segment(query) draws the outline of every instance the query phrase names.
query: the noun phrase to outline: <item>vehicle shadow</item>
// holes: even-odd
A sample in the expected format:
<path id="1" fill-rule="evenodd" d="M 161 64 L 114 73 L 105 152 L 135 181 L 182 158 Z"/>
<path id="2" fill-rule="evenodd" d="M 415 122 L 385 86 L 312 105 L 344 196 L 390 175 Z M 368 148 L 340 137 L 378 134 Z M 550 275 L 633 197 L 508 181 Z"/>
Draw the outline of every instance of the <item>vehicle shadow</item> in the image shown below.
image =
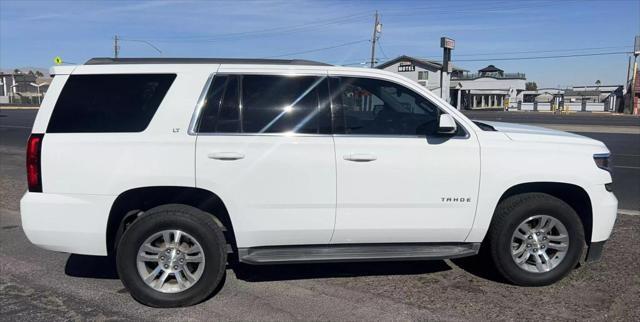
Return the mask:
<path id="1" fill-rule="evenodd" d="M 409 261 L 375 262 L 333 263 L 299 264 L 271 265 L 250 265 L 234 262 L 226 267 L 232 270 L 238 279 L 249 282 L 256 282 L 309 279 L 330 278 L 341 278 L 367 276 L 412 275 L 438 272 L 451 270 L 451 268 L 445 261 L 440 260 L 436 261 Z"/>
<path id="2" fill-rule="evenodd" d="M 373 276 L 412 275 L 426 274 L 447 271 L 452 269 L 448 263 L 442 260 L 422 261 L 361 262 L 347 263 L 286 264 L 282 265 L 251 265 L 240 263 L 235 258 L 230 258 L 227 270 L 232 270 L 238 279 L 248 282 L 259 282 L 293 280 L 332 278 L 341 278 Z M 72 277 L 106 279 L 119 279 L 114 256 L 94 256 L 71 254 L 67 260 L 65 267 L 65 274 Z M 467 272 L 478 277 L 500 283 L 507 283 L 482 257 L 473 256 L 451 260 L 452 263 Z"/>
<path id="3" fill-rule="evenodd" d="M 105 279 L 119 279 L 116 267 L 115 258 L 112 256 L 94 256 L 71 254 L 67 260 L 65 267 L 65 274 L 74 277 L 92 278 Z"/>
<path id="4" fill-rule="evenodd" d="M 511 284 L 500 275 L 485 256 L 475 255 L 477 256 L 463 257 L 464 258 L 451 259 L 452 263 L 468 273 L 480 278 L 503 284 Z"/>

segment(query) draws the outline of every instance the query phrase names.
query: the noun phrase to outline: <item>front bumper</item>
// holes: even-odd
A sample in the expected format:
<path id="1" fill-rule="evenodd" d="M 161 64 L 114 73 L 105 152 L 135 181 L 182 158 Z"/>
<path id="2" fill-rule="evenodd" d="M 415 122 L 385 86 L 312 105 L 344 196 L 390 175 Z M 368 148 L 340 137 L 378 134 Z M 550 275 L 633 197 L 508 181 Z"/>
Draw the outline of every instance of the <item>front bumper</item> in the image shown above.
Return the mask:
<path id="1" fill-rule="evenodd" d="M 22 226 L 25 233 L 30 242 L 42 248 L 55 251 L 89 255 L 107 255 L 106 240 L 106 230 L 110 208 L 116 198 L 112 196 L 74 194 L 59 194 L 27 192 L 20 201 Z"/>
<path id="2" fill-rule="evenodd" d="M 599 184 L 601 185 L 592 186 L 589 192 L 592 208 L 592 230 L 590 243 L 592 244 L 605 241 L 609 238 L 614 226 L 617 215 L 618 201 L 614 194 L 611 192 L 607 191 L 604 184 Z"/>

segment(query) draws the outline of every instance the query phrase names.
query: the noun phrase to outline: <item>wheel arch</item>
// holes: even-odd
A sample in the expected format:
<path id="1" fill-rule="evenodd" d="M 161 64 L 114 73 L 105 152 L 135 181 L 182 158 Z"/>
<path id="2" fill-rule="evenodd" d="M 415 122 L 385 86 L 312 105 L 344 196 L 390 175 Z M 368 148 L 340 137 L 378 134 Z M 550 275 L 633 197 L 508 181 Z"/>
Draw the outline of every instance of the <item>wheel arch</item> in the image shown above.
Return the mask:
<path id="1" fill-rule="evenodd" d="M 236 243 L 232 221 L 226 206 L 220 197 L 213 192 L 200 188 L 180 186 L 148 186 L 130 189 L 120 194 L 114 201 L 110 210 L 107 223 L 106 234 L 107 252 L 109 255 L 114 254 L 117 247 L 117 243 L 128 224 L 132 222 L 140 213 L 155 207 L 167 204 L 180 204 L 194 207 L 210 214 L 212 218 L 222 229 L 227 241 L 235 251 L 236 247 Z"/>
<path id="2" fill-rule="evenodd" d="M 515 185 L 507 189 L 501 196 L 496 206 L 500 204 L 505 199 L 518 194 L 535 192 L 548 194 L 557 198 L 565 202 L 575 210 L 582 222 L 584 229 L 585 240 L 590 246 L 593 226 L 593 210 L 591 200 L 587 192 L 580 186 L 573 184 L 561 182 L 529 182 Z"/>

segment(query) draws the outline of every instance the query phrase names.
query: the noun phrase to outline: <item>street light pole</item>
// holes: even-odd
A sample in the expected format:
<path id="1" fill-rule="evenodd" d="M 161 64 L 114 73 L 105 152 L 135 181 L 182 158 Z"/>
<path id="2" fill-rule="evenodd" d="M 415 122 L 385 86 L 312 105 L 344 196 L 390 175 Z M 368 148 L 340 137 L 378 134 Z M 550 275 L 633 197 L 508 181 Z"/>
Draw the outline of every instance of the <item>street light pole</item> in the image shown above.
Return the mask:
<path id="1" fill-rule="evenodd" d="M 33 83 L 31 83 L 29 84 L 37 88 L 38 104 L 39 105 L 41 105 L 42 99 L 40 92 L 40 87 L 43 86 L 48 85 L 48 83 L 43 83 L 39 84 Z"/>

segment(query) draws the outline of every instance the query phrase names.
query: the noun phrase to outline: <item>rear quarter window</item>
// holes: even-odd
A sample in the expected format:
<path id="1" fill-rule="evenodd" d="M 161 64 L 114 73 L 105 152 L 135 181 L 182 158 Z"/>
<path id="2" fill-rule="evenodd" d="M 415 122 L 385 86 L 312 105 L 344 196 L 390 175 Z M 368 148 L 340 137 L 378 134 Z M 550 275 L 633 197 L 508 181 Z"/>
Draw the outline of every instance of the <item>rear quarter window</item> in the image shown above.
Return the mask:
<path id="1" fill-rule="evenodd" d="M 79 133 L 112 132 L 141 132 L 147 127 L 176 77 L 176 74 L 103 74 L 101 75 L 73 75 L 69 77 L 57 101 L 51 116 L 47 130 L 48 133 Z"/>

